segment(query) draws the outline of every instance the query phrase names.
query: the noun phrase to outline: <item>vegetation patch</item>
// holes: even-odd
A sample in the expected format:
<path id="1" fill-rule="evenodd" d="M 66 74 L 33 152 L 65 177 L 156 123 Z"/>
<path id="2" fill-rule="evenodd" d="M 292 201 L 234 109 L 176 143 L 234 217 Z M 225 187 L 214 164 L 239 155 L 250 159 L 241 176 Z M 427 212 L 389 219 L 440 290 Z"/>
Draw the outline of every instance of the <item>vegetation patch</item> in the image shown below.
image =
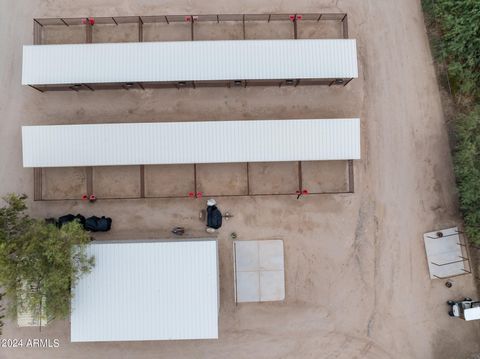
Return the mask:
<path id="1" fill-rule="evenodd" d="M 448 88 L 455 100 L 457 116 L 455 120 L 454 133 L 454 164 L 457 183 L 460 199 L 460 205 L 464 218 L 467 236 L 472 242 L 480 244 L 480 85 L 480 0 L 423 0 L 423 6 L 433 54 L 438 63 L 440 72 L 444 74 L 446 81 L 440 76 L 441 84 Z"/>
<path id="2" fill-rule="evenodd" d="M 72 222 L 64 225 L 60 228 L 43 220 L 34 219 L 27 215 L 26 196 L 21 196 L 10 194 L 4 198 L 6 205 L 0 208 L 0 285 L 4 290 L 7 301 L 7 312 L 15 317 L 18 311 L 27 312 L 40 316 L 44 313 L 49 317 L 64 318 L 70 313 L 71 290 L 76 284 L 81 275 L 90 272 L 94 264 L 94 258 L 86 255 L 86 247 L 90 240 L 89 235 L 78 222 Z"/>

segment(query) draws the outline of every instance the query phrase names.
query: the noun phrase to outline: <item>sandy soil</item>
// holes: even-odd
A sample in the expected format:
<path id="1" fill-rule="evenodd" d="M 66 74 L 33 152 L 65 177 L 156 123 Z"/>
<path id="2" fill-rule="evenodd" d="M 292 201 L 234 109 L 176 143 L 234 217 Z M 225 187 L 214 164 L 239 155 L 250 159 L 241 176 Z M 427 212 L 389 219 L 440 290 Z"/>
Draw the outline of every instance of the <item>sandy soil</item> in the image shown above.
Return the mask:
<path id="1" fill-rule="evenodd" d="M 12 322 L 6 326 L 4 338 L 59 338 L 61 347 L 57 349 L 0 349 L 0 358 L 226 358 L 380 358 L 461 359 L 479 350 L 478 338 L 479 324 L 448 318 L 445 300 L 452 298 L 477 295 L 472 275 L 455 279 L 453 288 L 447 289 L 442 282 L 429 279 L 421 234 L 430 230 L 458 224 L 457 203 L 446 129 L 419 0 L 299 0 L 295 2 L 248 0 L 243 2 L 225 1 L 143 1 L 0 0 L 0 80 L 4 87 L 0 95 L 0 144 L 0 193 L 19 192 L 33 193 L 33 170 L 22 168 L 20 124 L 79 123 L 214 119 L 361 117 L 363 136 L 362 160 L 356 162 L 356 194 L 313 196 L 297 201 L 289 197 L 223 198 L 219 206 L 235 215 L 219 234 L 221 289 L 220 339 L 214 341 L 149 342 L 69 344 L 69 321 L 56 321 L 41 332 L 35 329 L 18 329 Z M 41 94 L 21 85 L 21 45 L 32 43 L 32 18 L 55 16 L 99 16 L 171 13 L 247 13 L 288 12 L 345 12 L 349 13 L 350 37 L 358 39 L 360 77 L 345 88 L 318 87 L 223 89 L 82 92 Z M 102 200 L 92 206 L 79 201 L 30 203 L 33 213 L 39 216 L 56 216 L 63 213 L 106 214 L 114 218 L 115 226 L 109 238 L 153 236 L 165 237 L 173 225 L 185 225 L 192 234 L 203 232 L 197 216 L 204 203 L 197 200 Z M 237 305 L 233 302 L 232 244 L 228 236 L 233 230 L 243 239 L 280 238 L 284 239 L 286 262 L 286 302 Z"/>

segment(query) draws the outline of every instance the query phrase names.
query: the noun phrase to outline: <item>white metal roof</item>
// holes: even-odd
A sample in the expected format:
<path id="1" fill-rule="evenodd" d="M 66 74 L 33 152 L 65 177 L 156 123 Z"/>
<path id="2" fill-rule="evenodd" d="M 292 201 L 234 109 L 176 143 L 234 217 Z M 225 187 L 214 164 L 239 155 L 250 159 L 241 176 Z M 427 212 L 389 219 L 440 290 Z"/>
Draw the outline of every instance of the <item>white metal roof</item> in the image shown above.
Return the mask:
<path id="1" fill-rule="evenodd" d="M 480 307 L 473 307 L 475 308 L 470 308 L 464 309 L 464 318 L 466 321 L 475 320 L 479 320 L 480 318 Z"/>
<path id="2" fill-rule="evenodd" d="M 95 265 L 92 272 L 82 277 L 75 288 L 72 302 L 71 325 L 71 342 L 197 339 L 218 339 L 218 321 L 219 299 L 217 245 L 215 240 L 172 241 L 171 242 L 149 241 L 115 242 L 95 242 L 88 247 L 87 253 L 95 256 Z"/>
<path id="3" fill-rule="evenodd" d="M 50 45 L 29 45 L 23 47 L 22 85 L 32 85 L 95 83 L 155 82 L 172 81 L 289 79 L 358 78 L 356 40 L 350 39 L 327 40 L 323 39 L 304 40 L 244 40 L 222 41 L 194 41 L 126 43 L 74 44 Z"/>
<path id="4" fill-rule="evenodd" d="M 360 119 L 309 119 L 303 120 L 212 121 L 206 122 L 140 123 L 79 125 L 27 126 L 22 127 L 23 154 L 23 167 L 59 167 L 116 165 L 217 163 L 330 160 L 360 159 Z"/>

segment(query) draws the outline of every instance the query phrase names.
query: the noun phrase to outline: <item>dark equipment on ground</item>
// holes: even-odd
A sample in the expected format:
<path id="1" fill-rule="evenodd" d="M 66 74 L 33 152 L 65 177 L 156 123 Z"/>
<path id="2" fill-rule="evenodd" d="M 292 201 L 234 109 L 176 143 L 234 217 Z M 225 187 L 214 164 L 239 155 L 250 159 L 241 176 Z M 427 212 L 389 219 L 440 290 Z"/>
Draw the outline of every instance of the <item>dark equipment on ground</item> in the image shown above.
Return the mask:
<path id="1" fill-rule="evenodd" d="M 174 227 L 171 232 L 176 235 L 183 235 L 185 232 L 185 228 L 183 227 Z"/>
<path id="2" fill-rule="evenodd" d="M 86 221 L 84 216 L 80 214 L 78 214 L 75 216 L 72 214 L 68 214 L 58 218 L 57 225 L 58 227 L 62 227 L 63 225 L 73 221 L 77 220 L 83 225 L 81 226 L 85 226 L 85 221 Z"/>
<path id="3" fill-rule="evenodd" d="M 93 216 L 86 219 L 85 226 L 84 226 L 86 230 L 93 232 L 105 232 L 110 230 L 112 221 L 111 218 L 107 218 L 103 215 L 101 218 L 94 216 Z"/>
<path id="4" fill-rule="evenodd" d="M 222 225 L 222 214 L 218 208 L 215 206 L 217 205 L 207 206 L 207 227 L 215 229 L 219 229 Z"/>
<path id="5" fill-rule="evenodd" d="M 86 219 L 85 217 L 79 214 L 75 215 L 71 214 L 66 215 L 62 216 L 56 222 L 56 224 L 59 228 L 68 223 L 76 220 L 81 223 L 85 230 L 93 232 L 105 232 L 111 230 L 112 219 L 108 217 L 103 216 L 101 217 L 93 216 Z M 52 220 L 50 217 L 48 220 L 52 224 Z"/>

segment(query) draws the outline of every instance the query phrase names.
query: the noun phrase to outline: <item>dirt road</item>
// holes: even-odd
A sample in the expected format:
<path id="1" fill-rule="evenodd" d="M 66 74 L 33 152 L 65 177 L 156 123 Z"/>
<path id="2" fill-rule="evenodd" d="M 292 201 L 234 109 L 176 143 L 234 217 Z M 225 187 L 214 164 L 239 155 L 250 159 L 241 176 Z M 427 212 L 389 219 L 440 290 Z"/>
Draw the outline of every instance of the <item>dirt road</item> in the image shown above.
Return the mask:
<path id="1" fill-rule="evenodd" d="M 56 321 L 40 333 L 34 329 L 18 329 L 13 323 L 6 326 L 4 338 L 29 337 L 60 338 L 60 349 L 0 349 L 0 358 L 98 358 L 103 357 L 142 358 L 377 358 L 462 359 L 479 350 L 479 324 L 448 318 L 445 300 L 462 296 L 476 297 L 473 277 L 466 276 L 456 279 L 453 288 L 447 289 L 442 282 L 429 279 L 422 237 L 423 232 L 458 224 L 457 202 L 446 128 L 419 0 L 330 0 L 285 2 L 253 0 L 243 1 L 133 1 L 0 0 L 0 78 L 3 88 L 0 94 L 0 193 L 25 192 L 32 196 L 33 170 L 22 169 L 20 124 L 36 124 L 219 119 L 360 117 L 362 121 L 362 160 L 356 162 L 356 193 L 352 195 L 328 195 L 295 201 L 290 198 L 223 198 L 219 205 L 235 214 L 219 236 L 221 285 L 220 340 L 213 341 L 154 342 L 70 344 L 68 321 Z M 345 88 L 321 87 L 222 89 L 127 91 L 41 94 L 21 85 L 21 45 L 32 43 L 32 17 L 102 16 L 177 13 L 258 13 L 263 12 L 348 12 L 350 37 L 358 40 L 360 77 Z M 116 220 L 112 236 L 141 236 L 141 230 L 163 237 L 173 225 L 183 224 L 201 232 L 197 214 L 203 203 L 189 200 L 107 200 L 89 206 L 81 202 L 33 202 L 30 207 L 37 216 L 50 216 L 73 212 L 108 214 Z M 283 238 L 285 246 L 287 300 L 283 303 L 233 305 L 232 246 L 228 234 L 235 230 L 242 239 Z"/>

